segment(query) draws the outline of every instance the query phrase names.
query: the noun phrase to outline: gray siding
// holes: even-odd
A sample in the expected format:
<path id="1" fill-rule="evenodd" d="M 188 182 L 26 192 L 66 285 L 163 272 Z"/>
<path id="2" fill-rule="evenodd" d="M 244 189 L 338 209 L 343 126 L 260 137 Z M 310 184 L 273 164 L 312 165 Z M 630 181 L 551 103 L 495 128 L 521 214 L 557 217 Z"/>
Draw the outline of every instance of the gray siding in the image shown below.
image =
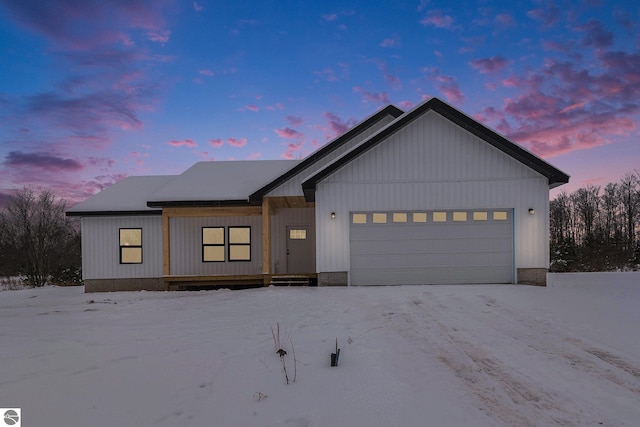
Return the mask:
<path id="1" fill-rule="evenodd" d="M 483 141 L 434 112 L 429 112 L 318 184 L 316 195 L 317 272 L 349 271 L 349 212 L 368 211 L 458 209 L 514 209 L 515 264 L 517 268 L 548 268 L 548 183 L 546 178 Z M 535 209 L 536 215 L 528 215 L 528 208 Z M 331 211 L 337 214 L 335 221 L 330 219 Z"/>
<path id="2" fill-rule="evenodd" d="M 138 278 L 157 278 L 162 276 L 162 222 L 160 216 L 133 216 L 129 217 L 85 217 L 81 218 L 82 236 L 82 253 L 83 279 Z M 119 251 L 119 228 L 142 228 L 143 245 L 143 264 L 120 264 Z"/>
<path id="3" fill-rule="evenodd" d="M 171 262 L 171 275 L 206 275 L 229 274 L 262 274 L 262 216 L 241 216 L 239 217 L 205 217 L 171 218 L 170 246 Z M 230 226 L 251 226 L 251 261 L 231 262 L 202 262 L 202 227 L 227 227 Z"/>
<path id="4" fill-rule="evenodd" d="M 317 162 L 294 176 L 290 179 L 268 193 L 267 196 L 302 196 L 301 183 L 305 178 L 334 160 L 341 155 L 355 146 L 359 144 L 385 126 L 395 120 L 393 116 L 387 116 L 356 137 L 352 139 Z"/>

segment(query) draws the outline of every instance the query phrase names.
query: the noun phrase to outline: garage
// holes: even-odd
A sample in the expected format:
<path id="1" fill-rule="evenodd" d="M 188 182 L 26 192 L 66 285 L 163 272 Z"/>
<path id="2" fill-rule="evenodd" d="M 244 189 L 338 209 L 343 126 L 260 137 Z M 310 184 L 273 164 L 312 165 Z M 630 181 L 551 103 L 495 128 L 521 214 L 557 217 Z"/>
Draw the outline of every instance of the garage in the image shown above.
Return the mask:
<path id="1" fill-rule="evenodd" d="M 514 283 L 513 209 L 477 209 L 473 210 L 386 211 L 364 212 L 351 212 L 350 217 L 350 274 L 349 281 L 351 285 L 458 284 L 491 283 Z"/>

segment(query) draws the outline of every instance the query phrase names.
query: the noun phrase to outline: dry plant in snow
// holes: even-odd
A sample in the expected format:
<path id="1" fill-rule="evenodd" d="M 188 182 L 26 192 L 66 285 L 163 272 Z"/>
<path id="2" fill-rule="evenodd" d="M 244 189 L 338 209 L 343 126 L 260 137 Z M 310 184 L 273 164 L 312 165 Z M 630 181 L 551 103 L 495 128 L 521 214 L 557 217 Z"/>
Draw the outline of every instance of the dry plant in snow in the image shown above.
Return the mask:
<path id="1" fill-rule="evenodd" d="M 275 352 L 279 355 L 283 368 L 286 384 L 290 383 L 289 376 L 287 370 L 285 357 L 287 356 L 287 352 L 285 347 L 287 340 L 290 345 L 294 364 L 293 381 L 294 383 L 296 381 L 297 373 L 297 360 L 295 355 L 295 351 L 291 337 L 290 333 L 283 332 L 284 340 L 284 345 L 281 339 L 281 333 L 280 324 L 279 321 L 276 325 L 276 329 L 271 328 L 272 335 L 274 342 Z"/>

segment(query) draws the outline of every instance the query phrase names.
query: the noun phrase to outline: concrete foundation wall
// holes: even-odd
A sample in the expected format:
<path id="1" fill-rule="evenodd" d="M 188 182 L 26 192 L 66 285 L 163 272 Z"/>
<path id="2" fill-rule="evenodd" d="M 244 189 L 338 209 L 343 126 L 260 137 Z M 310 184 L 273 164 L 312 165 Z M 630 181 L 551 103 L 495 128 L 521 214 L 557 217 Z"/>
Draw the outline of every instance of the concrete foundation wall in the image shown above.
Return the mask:
<path id="1" fill-rule="evenodd" d="M 546 286 L 547 269 L 543 268 L 517 268 L 517 283 L 520 284 L 540 286 Z"/>
<path id="2" fill-rule="evenodd" d="M 340 272 L 322 272 L 318 273 L 318 286 L 348 286 L 348 274 L 345 270 Z"/>
<path id="3" fill-rule="evenodd" d="M 85 293 L 102 292 L 135 291 L 139 291 L 143 290 L 150 291 L 164 291 L 165 289 L 164 281 L 160 278 L 133 278 L 129 279 L 87 279 L 84 281 L 85 285 Z"/>

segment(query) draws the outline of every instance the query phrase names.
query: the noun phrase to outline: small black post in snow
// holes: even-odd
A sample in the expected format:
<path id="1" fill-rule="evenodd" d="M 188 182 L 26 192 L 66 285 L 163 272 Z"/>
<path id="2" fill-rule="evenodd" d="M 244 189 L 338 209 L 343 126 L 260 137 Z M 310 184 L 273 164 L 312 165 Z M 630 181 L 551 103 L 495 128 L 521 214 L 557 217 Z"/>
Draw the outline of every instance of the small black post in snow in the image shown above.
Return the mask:
<path id="1" fill-rule="evenodd" d="M 331 367 L 337 367 L 338 365 L 340 350 L 338 347 L 338 342 L 336 337 L 336 351 L 335 353 L 331 353 Z"/>

